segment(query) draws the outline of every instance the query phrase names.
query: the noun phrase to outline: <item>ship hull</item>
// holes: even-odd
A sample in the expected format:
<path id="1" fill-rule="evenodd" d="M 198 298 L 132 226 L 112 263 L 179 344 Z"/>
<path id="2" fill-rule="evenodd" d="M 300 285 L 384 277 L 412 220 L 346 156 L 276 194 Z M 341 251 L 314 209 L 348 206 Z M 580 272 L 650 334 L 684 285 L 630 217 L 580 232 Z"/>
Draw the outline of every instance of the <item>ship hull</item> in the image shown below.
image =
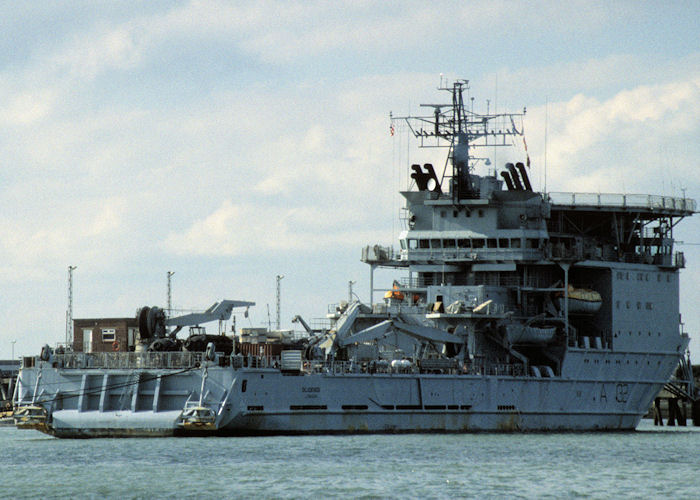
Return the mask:
<path id="1" fill-rule="evenodd" d="M 388 373 L 355 373 L 336 369 L 313 373 L 286 374 L 274 368 L 236 368 L 215 366 L 187 370 L 140 370 L 102 369 L 81 370 L 41 366 L 22 369 L 17 404 L 33 399 L 46 408 L 49 416 L 43 432 L 66 438 L 163 436 L 215 434 L 223 435 L 446 432 L 589 431 L 633 430 L 673 371 L 685 346 L 679 346 L 681 351 L 650 354 L 621 353 L 595 349 L 570 349 L 560 377 L 457 374 Z M 201 400 L 216 413 L 215 426 L 204 429 L 182 425 L 181 414 L 188 403 L 199 400 L 201 386 L 205 389 Z"/>

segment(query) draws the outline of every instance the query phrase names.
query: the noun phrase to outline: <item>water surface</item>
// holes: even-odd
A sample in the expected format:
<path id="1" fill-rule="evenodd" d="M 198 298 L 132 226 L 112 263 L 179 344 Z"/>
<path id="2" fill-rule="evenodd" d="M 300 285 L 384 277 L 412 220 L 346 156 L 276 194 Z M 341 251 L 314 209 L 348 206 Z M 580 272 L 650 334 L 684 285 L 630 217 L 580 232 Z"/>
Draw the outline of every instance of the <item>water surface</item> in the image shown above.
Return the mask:
<path id="1" fill-rule="evenodd" d="M 0 448 L 4 453 L 4 488 L 8 497 L 139 498 L 305 498 L 314 497 L 505 498 L 602 498 L 671 496 L 675 498 L 700 498 L 700 427 L 657 428 L 644 420 L 636 432 L 612 433 L 437 434 L 215 438 L 182 438 L 59 440 L 34 431 L 0 428 Z"/>

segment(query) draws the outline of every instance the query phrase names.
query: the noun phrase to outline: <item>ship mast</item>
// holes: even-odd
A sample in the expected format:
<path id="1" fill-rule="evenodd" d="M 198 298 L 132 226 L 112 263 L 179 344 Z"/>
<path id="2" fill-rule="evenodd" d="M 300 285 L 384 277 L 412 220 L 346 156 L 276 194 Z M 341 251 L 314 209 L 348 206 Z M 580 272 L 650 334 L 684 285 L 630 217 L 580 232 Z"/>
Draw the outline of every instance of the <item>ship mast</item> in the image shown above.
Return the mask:
<path id="1" fill-rule="evenodd" d="M 484 161 L 485 165 L 490 165 L 490 159 L 475 156 L 471 150 L 478 148 L 512 146 L 512 136 L 523 136 L 522 118 L 525 114 L 525 109 L 520 113 L 492 113 L 488 111 L 484 114 L 474 112 L 472 98 L 472 110 L 464 107 L 464 91 L 470 89 L 468 80 L 455 80 L 451 85 L 439 86 L 438 90 L 449 92 L 451 96 L 451 103 L 441 104 L 421 104 L 421 107 L 433 108 L 433 115 L 419 116 L 392 117 L 392 120 L 405 120 L 412 134 L 418 139 L 420 148 L 443 147 L 449 148 L 448 161 L 452 165 L 451 175 L 447 175 L 447 164 L 440 179 L 440 184 L 444 184 L 446 176 L 451 178 L 449 190 L 456 204 L 459 200 L 479 198 L 478 188 L 473 184 L 471 177 L 475 167 L 480 161 Z"/>

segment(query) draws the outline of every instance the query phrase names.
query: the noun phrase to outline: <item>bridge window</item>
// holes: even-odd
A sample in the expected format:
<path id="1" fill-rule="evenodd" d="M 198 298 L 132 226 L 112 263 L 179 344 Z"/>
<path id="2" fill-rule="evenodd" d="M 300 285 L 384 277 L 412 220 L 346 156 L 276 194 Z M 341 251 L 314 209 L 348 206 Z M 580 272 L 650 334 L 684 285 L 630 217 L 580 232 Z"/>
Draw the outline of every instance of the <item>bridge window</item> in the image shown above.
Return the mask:
<path id="1" fill-rule="evenodd" d="M 473 239 L 472 242 L 472 247 L 476 249 L 480 248 L 484 248 L 485 243 L 484 239 Z"/>
<path id="2" fill-rule="evenodd" d="M 429 241 L 430 240 L 424 239 L 420 239 L 419 242 L 419 247 L 422 249 L 426 249 L 430 248 Z"/>
<path id="3" fill-rule="evenodd" d="M 514 248 L 521 248 L 521 239 L 519 238 L 514 238 L 512 239 L 511 240 L 511 247 Z"/>
<path id="4" fill-rule="evenodd" d="M 488 238 L 487 241 L 488 248 L 497 248 L 497 240 L 494 238 Z"/>
<path id="5" fill-rule="evenodd" d="M 499 249 L 500 248 L 508 248 L 509 246 L 509 240 L 506 238 L 502 238 L 498 240 Z"/>
<path id="6" fill-rule="evenodd" d="M 468 239 L 461 239 L 457 240 L 459 249 L 460 248 L 471 248 L 471 241 Z"/>
<path id="7" fill-rule="evenodd" d="M 431 248 L 435 249 L 439 249 L 442 248 L 442 241 L 439 239 L 432 239 L 431 238 L 430 243 Z"/>
<path id="8" fill-rule="evenodd" d="M 444 248 L 455 248 L 455 240 L 453 239 L 447 239 L 443 241 L 443 244 Z"/>
<path id="9" fill-rule="evenodd" d="M 409 239 L 408 242 L 408 248 L 412 250 L 417 249 L 418 247 L 418 240 L 414 239 Z"/>

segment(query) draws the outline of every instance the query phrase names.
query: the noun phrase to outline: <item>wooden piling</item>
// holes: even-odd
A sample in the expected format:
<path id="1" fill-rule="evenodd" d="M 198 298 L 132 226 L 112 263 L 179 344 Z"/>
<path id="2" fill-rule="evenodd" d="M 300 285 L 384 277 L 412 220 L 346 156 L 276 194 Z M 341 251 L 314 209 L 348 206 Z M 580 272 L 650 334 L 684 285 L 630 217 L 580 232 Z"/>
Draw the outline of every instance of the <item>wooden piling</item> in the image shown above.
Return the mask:
<path id="1" fill-rule="evenodd" d="M 653 408 L 654 421 L 654 425 L 660 426 L 664 426 L 663 421 L 660 405 L 661 398 L 657 397 L 654 401 Z"/>

